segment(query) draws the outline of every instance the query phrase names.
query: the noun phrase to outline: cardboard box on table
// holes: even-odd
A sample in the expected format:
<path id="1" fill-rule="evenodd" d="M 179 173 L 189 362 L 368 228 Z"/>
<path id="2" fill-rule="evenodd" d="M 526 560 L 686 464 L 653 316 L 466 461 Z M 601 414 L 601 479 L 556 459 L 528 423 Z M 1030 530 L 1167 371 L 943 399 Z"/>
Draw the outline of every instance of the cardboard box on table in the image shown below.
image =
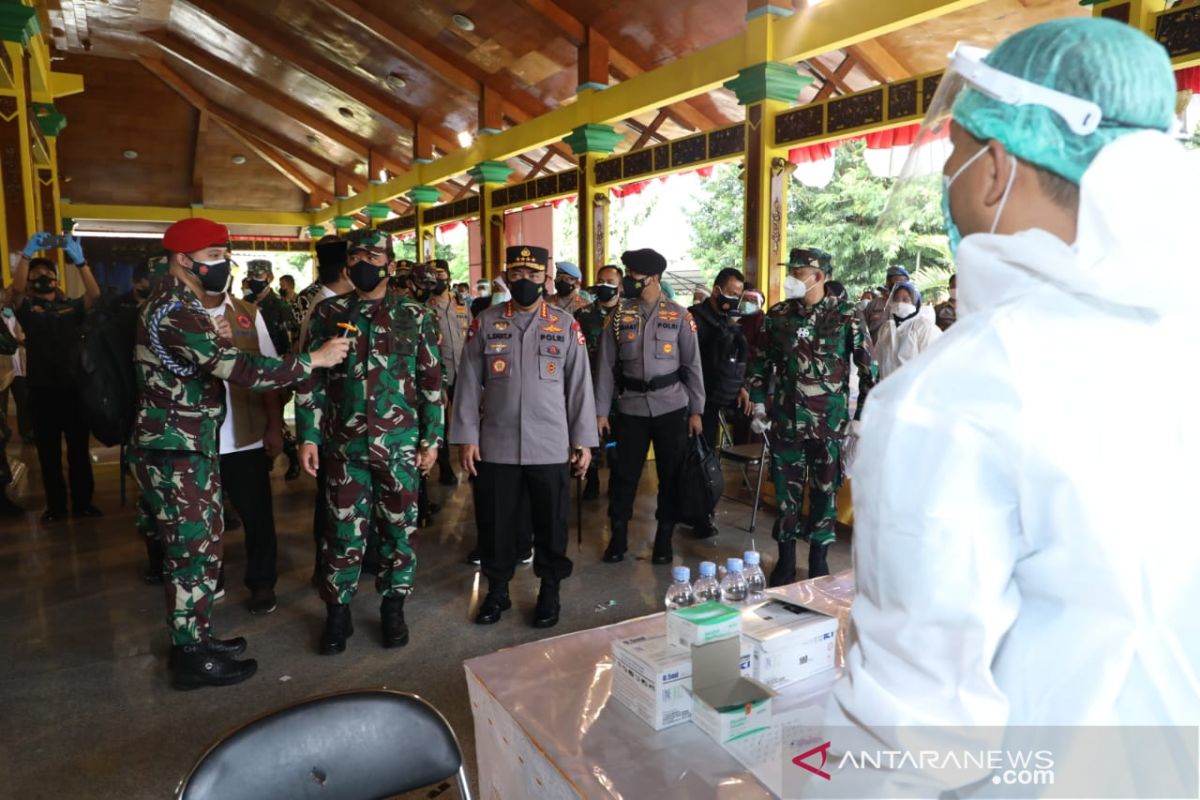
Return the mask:
<path id="1" fill-rule="evenodd" d="M 838 621 L 835 617 L 778 599 L 771 600 L 742 614 L 742 631 L 743 651 L 749 651 L 751 658 L 750 677 L 773 689 L 785 687 L 818 673 L 835 667 Z"/>
<path id="2" fill-rule="evenodd" d="M 741 646 L 738 638 L 724 638 L 710 643 L 692 646 L 692 722 L 721 745 L 768 728 L 771 718 L 771 702 L 774 692 L 759 682 L 741 676 L 739 667 Z"/>
<path id="3" fill-rule="evenodd" d="M 667 644 L 671 652 L 685 655 L 689 653 L 692 645 L 702 645 L 722 639 L 739 637 L 741 629 L 741 616 L 739 610 L 714 601 L 710 601 L 690 607 L 674 610 L 667 614 Z"/>

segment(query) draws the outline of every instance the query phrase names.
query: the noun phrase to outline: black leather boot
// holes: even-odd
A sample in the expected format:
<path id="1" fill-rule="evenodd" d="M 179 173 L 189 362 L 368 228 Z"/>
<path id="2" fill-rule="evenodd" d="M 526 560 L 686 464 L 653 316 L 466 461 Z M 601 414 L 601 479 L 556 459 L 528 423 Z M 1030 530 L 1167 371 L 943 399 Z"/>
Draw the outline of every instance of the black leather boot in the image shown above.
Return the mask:
<path id="1" fill-rule="evenodd" d="M 672 540 L 674 531 L 674 523 L 659 521 L 657 527 L 652 556 L 652 563 L 656 565 L 670 564 L 673 560 Z"/>
<path id="2" fill-rule="evenodd" d="M 226 640 L 211 638 L 203 643 L 209 652 L 222 657 L 231 658 L 245 652 L 248 643 L 244 637 L 235 637 Z M 179 648 L 174 646 L 168 656 L 168 666 L 174 670 L 175 665 L 176 652 Z"/>
<path id="3" fill-rule="evenodd" d="M 559 589 L 560 581 L 551 579 L 542 579 L 534 614 L 533 623 L 533 628 L 548 628 L 553 627 L 558 624 L 560 611 Z"/>
<path id="4" fill-rule="evenodd" d="M 406 645 L 409 639 L 409 632 L 404 617 L 405 594 L 382 598 L 380 610 L 382 629 L 382 641 L 384 648 L 400 647 Z"/>
<path id="5" fill-rule="evenodd" d="M 172 647 L 170 662 L 173 673 L 173 687 L 180 690 L 188 690 L 209 686 L 224 686 L 236 684 L 253 676 L 257 669 L 257 663 L 254 659 L 236 660 L 230 656 L 213 651 L 211 643 L 205 644 L 176 645 Z"/>
<path id="6" fill-rule="evenodd" d="M 622 561 L 627 548 L 627 535 L 628 521 L 610 520 L 611 536 L 610 541 L 603 555 L 603 562 L 608 563 L 617 563 Z"/>
<path id="7" fill-rule="evenodd" d="M 319 652 L 324 655 L 338 654 L 344 652 L 346 645 L 346 641 L 353 633 L 353 627 L 349 605 L 333 604 L 327 604 L 327 618 L 320 642 Z"/>
<path id="8" fill-rule="evenodd" d="M 162 540 L 157 538 L 146 538 L 145 542 L 147 554 L 147 568 L 143 580 L 147 585 L 162 586 L 164 582 L 164 566 L 165 550 Z"/>
<path id="9" fill-rule="evenodd" d="M 796 563 L 795 540 L 778 542 L 779 557 L 769 577 L 768 582 L 769 587 L 779 587 L 795 582 Z"/>
<path id="10" fill-rule="evenodd" d="M 490 586 L 475 619 L 475 623 L 481 625 L 490 625 L 499 621 L 503 612 L 511 608 L 511 601 L 506 583 L 495 586 Z"/>
<path id="11" fill-rule="evenodd" d="M 825 576 L 830 574 L 826 558 L 827 556 L 828 544 L 820 544 L 810 543 L 808 561 L 808 579 Z"/>

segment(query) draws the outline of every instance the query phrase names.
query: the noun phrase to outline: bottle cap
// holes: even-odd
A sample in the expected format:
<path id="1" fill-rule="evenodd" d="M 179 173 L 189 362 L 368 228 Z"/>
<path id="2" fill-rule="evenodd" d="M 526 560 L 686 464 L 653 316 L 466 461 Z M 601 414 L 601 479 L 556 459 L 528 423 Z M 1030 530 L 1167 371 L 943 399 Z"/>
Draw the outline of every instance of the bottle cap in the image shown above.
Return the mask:
<path id="1" fill-rule="evenodd" d="M 743 571 L 743 560 L 735 557 L 728 558 L 726 567 L 729 572 L 739 573 Z"/>
<path id="2" fill-rule="evenodd" d="M 745 551 L 743 557 L 745 566 L 758 566 L 760 563 L 760 554 L 756 551 Z"/>
<path id="3" fill-rule="evenodd" d="M 699 564 L 699 573 L 701 577 L 714 577 L 716 574 L 716 566 L 714 562 L 704 561 Z"/>
<path id="4" fill-rule="evenodd" d="M 685 566 L 677 566 L 672 569 L 672 577 L 675 582 L 687 582 L 690 578 L 690 569 Z"/>

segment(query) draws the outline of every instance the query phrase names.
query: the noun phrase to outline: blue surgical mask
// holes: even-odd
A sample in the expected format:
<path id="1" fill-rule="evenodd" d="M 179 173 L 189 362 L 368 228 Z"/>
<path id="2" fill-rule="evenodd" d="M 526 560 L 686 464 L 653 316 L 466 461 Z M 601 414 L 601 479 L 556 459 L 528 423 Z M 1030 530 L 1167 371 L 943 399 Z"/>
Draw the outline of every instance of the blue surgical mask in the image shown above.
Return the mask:
<path id="1" fill-rule="evenodd" d="M 950 177 L 943 175 L 943 185 L 942 208 L 950 248 L 952 255 L 956 254 L 963 237 L 953 218 L 950 206 L 950 188 L 956 179 L 988 150 L 988 146 L 984 145 L 980 150 L 958 169 L 954 175 Z M 1009 154 L 1012 161 L 1012 167 L 1003 197 L 1000 202 L 989 233 L 994 234 L 997 228 L 1013 186 L 1017 169 L 1017 159 Z"/>

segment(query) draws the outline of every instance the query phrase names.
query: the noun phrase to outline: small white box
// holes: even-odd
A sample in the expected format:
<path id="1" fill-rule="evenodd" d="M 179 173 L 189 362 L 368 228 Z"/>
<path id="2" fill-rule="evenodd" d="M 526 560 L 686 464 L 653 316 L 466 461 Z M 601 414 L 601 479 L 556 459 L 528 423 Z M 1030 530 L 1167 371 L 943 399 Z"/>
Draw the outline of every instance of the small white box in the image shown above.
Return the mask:
<path id="1" fill-rule="evenodd" d="M 749 650 L 751 657 L 750 676 L 773 689 L 782 688 L 835 666 L 836 636 L 839 622 L 836 618 L 784 601 L 774 599 L 745 613 L 742 620 L 743 650 Z"/>
<path id="2" fill-rule="evenodd" d="M 612 642 L 612 652 L 614 660 L 612 682 L 612 697 L 628 708 L 657 731 L 691 720 L 692 704 L 690 693 L 692 668 L 690 655 L 669 652 L 665 636 L 640 636 Z"/>
<path id="3" fill-rule="evenodd" d="M 723 639 L 704 645 L 697 645 L 692 647 L 692 719 L 696 726 L 722 745 L 750 734 L 764 730 L 770 725 L 773 692 L 765 686 L 740 674 L 740 642 L 736 639 Z"/>
<path id="4" fill-rule="evenodd" d="M 741 631 L 741 616 L 739 610 L 713 601 L 694 606 L 670 611 L 667 616 L 667 642 L 670 651 L 688 656 L 692 645 L 701 645 L 728 638 L 737 638 Z"/>

